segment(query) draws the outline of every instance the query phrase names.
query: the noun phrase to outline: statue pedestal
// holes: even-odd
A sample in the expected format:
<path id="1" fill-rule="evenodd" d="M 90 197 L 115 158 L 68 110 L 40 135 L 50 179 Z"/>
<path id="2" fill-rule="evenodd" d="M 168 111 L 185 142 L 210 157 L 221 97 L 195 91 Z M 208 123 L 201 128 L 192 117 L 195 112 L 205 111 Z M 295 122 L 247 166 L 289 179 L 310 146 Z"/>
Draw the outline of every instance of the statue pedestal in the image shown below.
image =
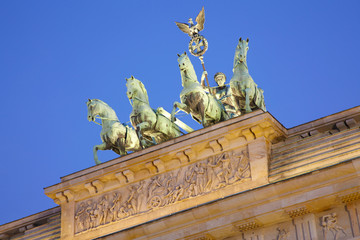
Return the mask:
<path id="1" fill-rule="evenodd" d="M 268 113 L 259 110 L 252 113 L 223 122 L 191 133 L 163 143 L 70 175 L 63 177 L 60 183 L 45 189 L 45 194 L 61 205 L 62 233 L 62 239 L 90 239 L 113 233 L 196 207 L 220 199 L 268 184 L 268 165 L 271 144 L 284 137 L 286 130 Z"/>

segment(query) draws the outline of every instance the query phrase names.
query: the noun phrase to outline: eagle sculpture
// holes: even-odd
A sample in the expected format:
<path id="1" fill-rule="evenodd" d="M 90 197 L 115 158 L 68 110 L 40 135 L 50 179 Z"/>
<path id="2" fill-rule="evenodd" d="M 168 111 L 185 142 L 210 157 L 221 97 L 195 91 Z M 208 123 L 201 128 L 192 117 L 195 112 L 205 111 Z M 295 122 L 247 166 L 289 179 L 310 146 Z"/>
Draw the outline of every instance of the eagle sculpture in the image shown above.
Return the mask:
<path id="1" fill-rule="evenodd" d="M 191 18 L 189 18 L 188 24 L 184 23 L 175 22 L 179 29 L 185 33 L 186 33 L 192 38 L 196 36 L 200 31 L 204 29 L 205 15 L 204 10 L 204 6 L 198 15 L 195 20 L 197 23 L 195 26 Z"/>

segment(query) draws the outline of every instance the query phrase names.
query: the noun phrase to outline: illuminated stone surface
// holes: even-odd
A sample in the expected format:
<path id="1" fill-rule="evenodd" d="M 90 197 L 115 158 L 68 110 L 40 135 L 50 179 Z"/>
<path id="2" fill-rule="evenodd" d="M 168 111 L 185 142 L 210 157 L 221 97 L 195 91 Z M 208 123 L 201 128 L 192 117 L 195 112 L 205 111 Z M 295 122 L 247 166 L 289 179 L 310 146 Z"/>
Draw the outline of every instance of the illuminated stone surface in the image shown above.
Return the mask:
<path id="1" fill-rule="evenodd" d="M 286 129 L 268 113 L 258 110 L 193 132 L 134 153 L 109 161 L 62 178 L 61 182 L 45 189 L 45 194 L 54 200 L 60 207 L 0 226 L 0 239 L 27 239 L 31 238 L 52 239 L 57 238 L 66 239 L 247 239 L 355 239 L 360 236 L 360 127 L 360 106 L 289 129 Z"/>

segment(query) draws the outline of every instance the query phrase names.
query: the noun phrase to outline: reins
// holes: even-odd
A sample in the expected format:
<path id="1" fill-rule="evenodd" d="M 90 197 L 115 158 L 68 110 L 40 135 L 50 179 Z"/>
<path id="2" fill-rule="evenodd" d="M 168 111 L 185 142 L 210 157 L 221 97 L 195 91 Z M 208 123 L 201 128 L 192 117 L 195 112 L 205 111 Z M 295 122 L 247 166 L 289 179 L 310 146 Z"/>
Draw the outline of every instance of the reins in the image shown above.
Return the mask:
<path id="1" fill-rule="evenodd" d="M 116 121 L 119 122 L 119 120 L 117 119 L 106 118 L 98 116 L 95 116 L 95 119 L 108 120 L 112 121 Z M 97 122 L 96 121 L 96 120 L 91 121 L 93 122 L 101 126 L 102 126 L 102 124 Z"/>

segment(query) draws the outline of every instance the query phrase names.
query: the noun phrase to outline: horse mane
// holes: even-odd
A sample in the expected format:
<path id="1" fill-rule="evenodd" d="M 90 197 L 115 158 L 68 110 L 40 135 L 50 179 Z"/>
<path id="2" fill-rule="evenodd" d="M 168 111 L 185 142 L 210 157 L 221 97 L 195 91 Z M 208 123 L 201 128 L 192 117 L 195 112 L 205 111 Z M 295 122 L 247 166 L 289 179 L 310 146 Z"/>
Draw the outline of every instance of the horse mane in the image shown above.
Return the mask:
<path id="1" fill-rule="evenodd" d="M 92 101 L 96 101 L 101 103 L 105 105 L 106 106 L 110 107 L 108 104 L 103 101 L 99 99 L 92 99 Z"/>
<path id="2" fill-rule="evenodd" d="M 92 101 L 95 101 L 102 104 L 106 107 L 109 108 L 107 109 L 113 112 L 113 114 L 117 115 L 116 114 L 115 110 L 106 103 L 103 101 L 99 99 L 92 99 Z"/>
<path id="3" fill-rule="evenodd" d="M 143 83 L 139 80 L 134 78 L 135 79 L 130 79 L 133 81 L 136 80 L 136 81 L 141 89 L 143 93 L 144 94 L 146 99 L 145 99 L 148 104 L 149 102 L 147 91 Z"/>
<path id="4" fill-rule="evenodd" d="M 139 84 L 142 90 L 145 95 L 146 99 L 146 100 L 149 104 L 149 101 L 147 91 L 144 85 L 141 81 L 137 80 L 139 81 Z"/>
<path id="5" fill-rule="evenodd" d="M 240 56 L 239 58 L 240 50 L 243 45 L 248 46 L 248 41 L 242 40 L 241 42 L 240 40 L 236 48 L 235 53 L 233 64 L 233 68 L 232 70 L 234 73 L 235 68 L 241 63 L 238 62 L 240 58 Z M 246 68 L 248 68 L 247 65 L 247 50 L 244 52 L 246 53 L 245 56 L 245 61 L 242 63 L 244 64 Z"/>
<path id="6" fill-rule="evenodd" d="M 185 59 L 186 63 L 188 64 L 190 68 L 188 72 L 189 79 L 188 77 L 188 79 L 193 80 L 197 82 L 198 82 L 197 76 L 195 70 L 195 69 L 190 59 L 187 54 L 182 54 L 180 57 L 184 59 Z"/>

